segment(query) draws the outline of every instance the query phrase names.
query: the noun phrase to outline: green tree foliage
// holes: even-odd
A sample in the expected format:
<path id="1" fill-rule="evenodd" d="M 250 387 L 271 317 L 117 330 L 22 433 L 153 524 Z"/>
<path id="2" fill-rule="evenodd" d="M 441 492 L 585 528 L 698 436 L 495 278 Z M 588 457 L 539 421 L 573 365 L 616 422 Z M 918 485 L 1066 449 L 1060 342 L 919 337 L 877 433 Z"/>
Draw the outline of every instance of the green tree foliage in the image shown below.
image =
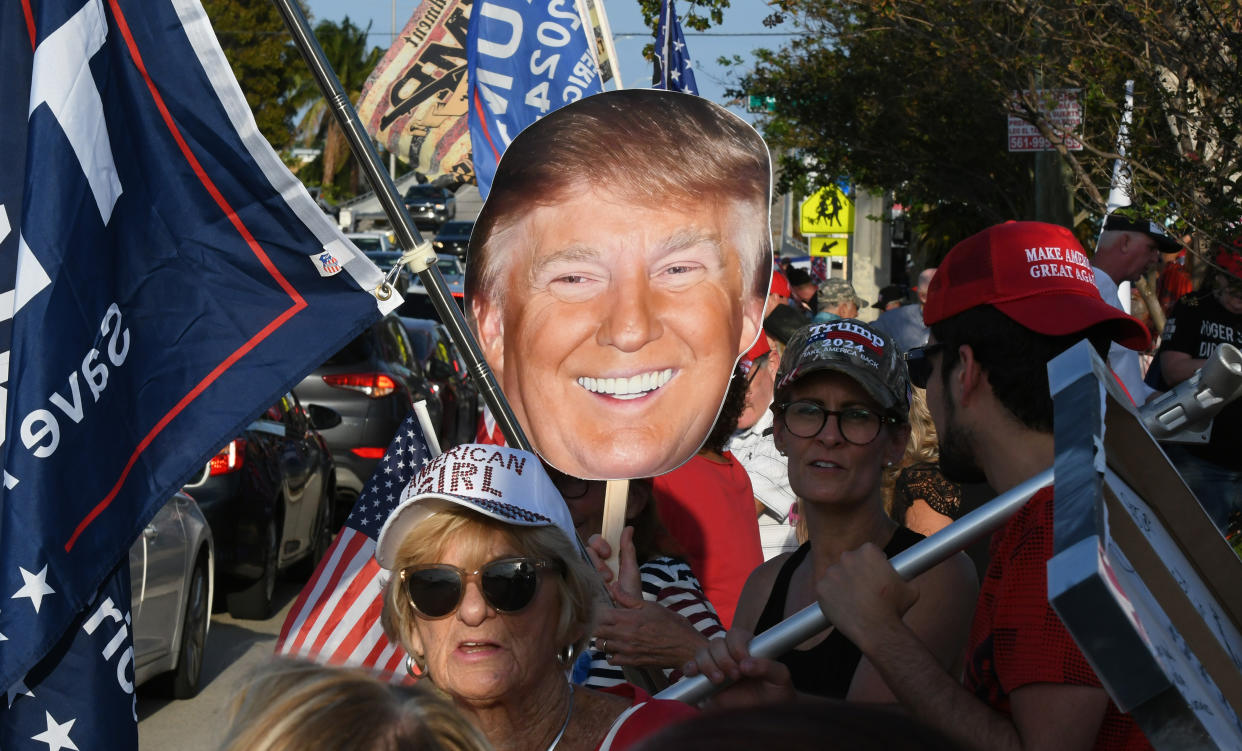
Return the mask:
<path id="1" fill-rule="evenodd" d="M 271 0 L 203 0 L 203 5 L 226 57 L 253 113 L 260 131 L 278 151 L 291 144 L 292 121 L 297 107 L 285 96 L 293 83 L 293 72 L 304 66 L 281 17 Z"/>
<path id="2" fill-rule="evenodd" d="M 1238 0 L 1190 0 L 1173 4 L 1082 0 L 926 0 L 775 0 L 774 5 L 808 33 L 781 49 L 761 52 L 735 92 L 776 96 L 778 111 L 761 124 L 772 147 L 783 152 L 784 183 L 795 186 L 813 175 L 845 175 L 868 187 L 892 190 L 914 210 L 933 257 L 964 234 L 1005 218 L 1034 218 L 1033 155 L 1007 152 L 1006 116 L 1014 113 L 1057 140 L 1058 134 L 1030 90 L 1079 88 L 1085 111 L 1082 151 L 1058 151 L 1072 193 L 1080 235 L 1092 235 L 1091 224 L 1103 216 L 1114 159 L 1125 81 L 1135 79 L 1136 103 L 1127 160 L 1133 175 L 1132 195 L 1136 209 L 1153 217 L 1175 219 L 1213 239 L 1227 236 L 1242 212 L 1238 196 L 1242 71 L 1237 62 L 1242 40 Z"/>
<path id="3" fill-rule="evenodd" d="M 320 145 L 323 150 L 319 168 L 323 186 L 328 189 L 347 166 L 352 167 L 348 182 L 352 191 L 356 192 L 360 183 L 360 169 L 349 152 L 347 141 L 310 73 L 303 64 L 297 71 L 289 99 L 296 108 L 308 107 L 297 126 L 297 140 L 305 145 Z M 356 104 L 366 80 L 383 55 L 383 49 L 368 44 L 370 25 L 363 29 L 346 17 L 339 24 L 329 20 L 322 21 L 314 27 L 314 33 L 349 99 Z"/>

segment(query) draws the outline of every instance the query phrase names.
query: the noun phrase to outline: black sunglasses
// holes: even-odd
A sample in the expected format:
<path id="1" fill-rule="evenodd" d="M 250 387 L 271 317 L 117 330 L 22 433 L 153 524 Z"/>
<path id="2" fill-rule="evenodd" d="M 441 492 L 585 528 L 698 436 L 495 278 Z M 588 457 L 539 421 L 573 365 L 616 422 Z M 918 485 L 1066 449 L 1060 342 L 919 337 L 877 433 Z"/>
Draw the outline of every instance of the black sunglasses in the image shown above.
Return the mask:
<path id="1" fill-rule="evenodd" d="M 479 576 L 481 592 L 488 605 L 500 613 L 516 613 L 529 605 L 537 592 L 539 571 L 549 568 L 560 568 L 558 564 L 540 559 L 518 557 L 494 560 L 472 573 L 448 564 L 428 564 L 409 567 L 399 572 L 410 604 L 418 614 L 427 619 L 445 618 L 455 612 L 463 599 L 466 581 Z"/>
<path id="2" fill-rule="evenodd" d="M 911 384 L 916 387 L 926 389 L 933 368 L 930 358 L 944 348 L 944 343 L 929 344 L 909 349 L 904 356 L 908 371 Z"/>

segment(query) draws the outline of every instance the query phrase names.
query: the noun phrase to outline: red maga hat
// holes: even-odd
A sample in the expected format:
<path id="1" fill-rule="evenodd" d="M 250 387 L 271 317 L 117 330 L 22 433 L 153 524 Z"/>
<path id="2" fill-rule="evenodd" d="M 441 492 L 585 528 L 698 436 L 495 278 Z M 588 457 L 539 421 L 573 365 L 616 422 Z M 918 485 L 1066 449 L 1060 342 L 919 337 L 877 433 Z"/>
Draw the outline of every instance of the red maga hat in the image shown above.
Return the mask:
<path id="1" fill-rule="evenodd" d="M 755 361 L 761 357 L 770 353 L 771 349 L 765 332 L 761 329 L 757 341 L 747 353 L 745 353 L 739 362 L 739 366 L 744 374 L 749 374 L 754 365 Z"/>
<path id="2" fill-rule="evenodd" d="M 957 244 L 945 258 L 931 282 L 923 312 L 925 324 L 929 326 L 976 306 L 991 305 L 1019 324 L 1040 334 L 1056 336 L 1083 332 L 1099 324 L 1110 324 L 1110 338 L 1131 349 L 1146 350 L 1151 342 L 1144 324 L 1104 302 L 1094 283 L 1094 273 L 1086 254 L 1070 229 L 1040 222 L 1008 222 L 988 228 Z"/>
<path id="3" fill-rule="evenodd" d="M 774 270 L 772 274 L 771 284 L 769 294 L 776 294 L 787 298 L 791 296 L 791 291 L 789 282 L 781 272 Z"/>

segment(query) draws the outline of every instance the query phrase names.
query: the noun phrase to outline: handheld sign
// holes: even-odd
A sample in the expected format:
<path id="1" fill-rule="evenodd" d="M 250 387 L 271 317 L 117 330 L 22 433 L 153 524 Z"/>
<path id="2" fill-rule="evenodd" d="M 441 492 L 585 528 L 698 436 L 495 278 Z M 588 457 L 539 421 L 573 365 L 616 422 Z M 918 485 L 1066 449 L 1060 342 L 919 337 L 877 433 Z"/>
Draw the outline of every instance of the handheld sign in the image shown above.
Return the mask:
<path id="1" fill-rule="evenodd" d="M 736 362 L 758 337 L 772 264 L 769 223 L 771 168 L 766 145 L 750 125 L 710 101 L 683 94 L 651 90 L 619 90 L 587 97 L 553 112 L 520 132 L 505 152 L 471 238 L 466 275 L 467 308 L 482 350 L 535 450 L 552 466 L 573 477 L 610 480 L 649 477 L 669 472 L 690 459 L 702 445 L 720 409 Z"/>

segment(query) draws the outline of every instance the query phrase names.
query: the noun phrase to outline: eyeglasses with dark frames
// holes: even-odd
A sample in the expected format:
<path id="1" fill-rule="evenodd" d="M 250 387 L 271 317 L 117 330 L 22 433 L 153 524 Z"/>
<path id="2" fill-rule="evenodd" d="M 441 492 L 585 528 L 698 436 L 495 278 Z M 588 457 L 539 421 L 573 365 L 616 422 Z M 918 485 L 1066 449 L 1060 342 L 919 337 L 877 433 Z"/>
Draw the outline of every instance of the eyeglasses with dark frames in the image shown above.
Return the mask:
<path id="1" fill-rule="evenodd" d="M 449 616 L 457 610 L 464 596 L 466 582 L 478 578 L 480 590 L 487 604 L 498 612 L 509 614 L 521 611 L 532 602 L 537 592 L 539 572 L 548 569 L 561 570 L 561 564 L 542 559 L 518 557 L 493 560 L 474 572 L 467 572 L 460 568 L 449 564 L 425 564 L 408 567 L 399 572 L 408 600 L 416 613 L 427 619 L 439 619 Z"/>
<path id="2" fill-rule="evenodd" d="M 807 400 L 798 400 L 779 405 L 783 422 L 791 434 L 803 438 L 813 438 L 822 431 L 829 417 L 833 416 L 837 417 L 839 431 L 846 442 L 856 445 L 866 445 L 875 440 L 884 424 L 894 424 L 900 421 L 895 418 L 865 407 L 848 407 L 842 410 L 831 410 L 816 402 Z"/>

